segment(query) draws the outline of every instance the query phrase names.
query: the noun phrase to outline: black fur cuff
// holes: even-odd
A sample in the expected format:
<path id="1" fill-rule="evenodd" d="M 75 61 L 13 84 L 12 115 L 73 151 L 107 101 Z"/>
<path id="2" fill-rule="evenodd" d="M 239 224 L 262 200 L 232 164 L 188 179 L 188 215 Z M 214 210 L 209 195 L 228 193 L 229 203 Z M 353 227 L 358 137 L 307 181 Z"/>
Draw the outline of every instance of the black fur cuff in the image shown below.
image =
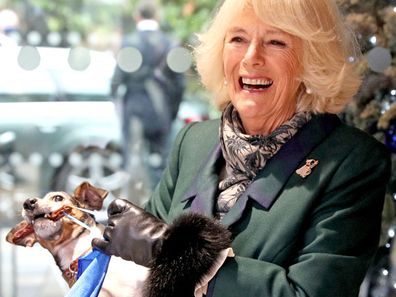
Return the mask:
<path id="1" fill-rule="evenodd" d="M 168 238 L 163 242 L 162 248 L 156 257 L 150 271 L 146 284 L 145 297 L 190 297 L 194 296 L 195 286 L 200 282 L 202 277 L 208 272 L 215 262 L 221 251 L 231 246 L 231 233 L 217 221 L 198 214 L 191 213 L 182 215 L 170 226 Z"/>

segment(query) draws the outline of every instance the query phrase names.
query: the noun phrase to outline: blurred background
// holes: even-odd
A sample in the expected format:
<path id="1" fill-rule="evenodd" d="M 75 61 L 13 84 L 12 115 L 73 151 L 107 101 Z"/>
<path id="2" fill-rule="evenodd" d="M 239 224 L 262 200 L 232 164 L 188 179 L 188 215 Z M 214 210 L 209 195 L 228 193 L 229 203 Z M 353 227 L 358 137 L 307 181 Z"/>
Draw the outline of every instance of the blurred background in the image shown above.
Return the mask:
<path id="1" fill-rule="evenodd" d="M 156 1 L 160 29 L 179 42 L 166 55 L 167 68 L 184 77 L 182 98 L 166 132 L 165 153 L 152 153 L 148 148 L 144 123 L 137 118 L 130 121 L 130 139 L 125 146 L 122 128 L 123 106 L 118 103 L 125 92 L 121 89 L 113 93 L 112 84 L 114 70 L 117 66 L 129 74 L 140 71 L 142 54 L 137 47 L 124 51 L 124 39 L 136 30 L 134 12 L 139 4 L 137 0 L 0 0 L 0 244 L 0 297 L 63 297 L 67 288 L 50 254 L 38 246 L 29 249 L 9 245 L 4 239 L 9 229 L 21 220 L 20 212 L 23 201 L 32 196 L 40 197 L 49 190 L 63 190 L 71 192 L 82 180 L 90 180 L 93 184 L 110 190 L 111 194 L 105 206 L 115 197 L 126 198 L 142 206 L 148 198 L 156 182 L 153 170 L 162 170 L 169 147 L 180 128 L 192 121 L 201 121 L 216 117 L 220 114 L 210 103 L 210 95 L 203 90 L 195 73 L 191 48 L 197 41 L 195 33 L 203 30 L 219 2 L 215 0 L 168 0 Z M 337 0 L 343 11 L 363 50 L 364 58 L 358 65 L 364 79 L 361 89 L 345 113 L 340 115 L 345 121 L 371 134 L 385 144 L 394 155 L 396 146 L 396 0 Z M 361 297 L 372 296 L 385 296 L 393 284 L 390 275 L 391 266 L 390 259 L 394 230 L 396 178 L 394 169 L 384 209 L 383 230 L 380 252 L 362 287 Z M 106 220 L 105 209 L 99 215 L 98 220 Z M 126 146 L 129 162 L 124 163 Z"/>

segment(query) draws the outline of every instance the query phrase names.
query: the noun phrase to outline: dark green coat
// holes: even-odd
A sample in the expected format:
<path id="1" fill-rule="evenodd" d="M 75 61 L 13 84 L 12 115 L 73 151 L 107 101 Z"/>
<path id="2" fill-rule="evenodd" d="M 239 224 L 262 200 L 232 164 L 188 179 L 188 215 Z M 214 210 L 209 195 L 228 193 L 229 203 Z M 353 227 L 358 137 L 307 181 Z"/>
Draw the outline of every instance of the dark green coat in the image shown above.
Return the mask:
<path id="1" fill-rule="evenodd" d="M 389 154 L 385 147 L 366 133 L 343 124 L 333 115 L 315 116 L 270 160 L 222 221 L 234 234 L 233 247 L 236 257 L 228 259 L 210 284 L 209 296 L 222 297 L 280 297 L 299 296 L 322 297 L 353 297 L 358 295 L 359 286 L 378 244 L 385 187 L 390 174 L 390 163 Z M 181 213 L 187 211 L 196 211 L 212 216 L 214 203 L 217 195 L 218 173 L 224 164 L 219 144 L 219 120 L 190 124 L 179 133 L 167 168 L 161 181 L 146 207 L 152 213 L 170 223 Z M 306 159 L 314 159 L 320 162 L 305 179 L 294 172 L 305 164 Z"/>

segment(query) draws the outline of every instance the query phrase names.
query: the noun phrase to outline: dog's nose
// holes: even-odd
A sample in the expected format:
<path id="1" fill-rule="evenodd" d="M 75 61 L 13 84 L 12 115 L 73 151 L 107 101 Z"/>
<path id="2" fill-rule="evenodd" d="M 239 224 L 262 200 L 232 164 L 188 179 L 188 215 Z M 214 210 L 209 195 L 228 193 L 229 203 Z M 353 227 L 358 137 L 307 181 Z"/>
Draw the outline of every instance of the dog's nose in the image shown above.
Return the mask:
<path id="1" fill-rule="evenodd" d="M 37 202 L 37 198 L 30 198 L 26 200 L 25 201 L 23 204 L 23 208 L 26 210 L 30 210 L 30 211 L 34 210 L 35 206 Z"/>

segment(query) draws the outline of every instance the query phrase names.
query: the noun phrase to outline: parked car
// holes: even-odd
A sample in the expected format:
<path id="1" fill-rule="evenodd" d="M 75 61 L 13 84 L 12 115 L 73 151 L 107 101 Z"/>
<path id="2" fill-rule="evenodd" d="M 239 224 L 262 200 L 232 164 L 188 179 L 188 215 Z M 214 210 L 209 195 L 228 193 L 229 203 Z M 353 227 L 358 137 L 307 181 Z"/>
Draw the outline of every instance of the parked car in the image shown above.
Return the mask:
<path id="1" fill-rule="evenodd" d="M 71 190 L 83 180 L 90 180 L 96 184 L 110 190 L 115 190 L 124 187 L 128 180 L 128 174 L 121 169 L 122 162 L 119 150 L 121 137 L 118 117 L 114 105 L 108 98 L 111 77 L 115 63 L 112 53 L 93 51 L 77 52 L 77 56 L 72 57 L 70 49 L 62 48 L 38 48 L 0 47 L 0 134 L 8 137 L 6 154 L 0 149 L 0 160 L 14 168 L 15 182 L 23 182 L 26 168 L 38 168 L 38 189 L 41 194 L 49 190 Z M 77 60 L 82 65 L 80 70 L 76 63 L 72 69 L 71 62 Z M 20 55 L 33 53 L 33 57 L 24 57 Z"/>

